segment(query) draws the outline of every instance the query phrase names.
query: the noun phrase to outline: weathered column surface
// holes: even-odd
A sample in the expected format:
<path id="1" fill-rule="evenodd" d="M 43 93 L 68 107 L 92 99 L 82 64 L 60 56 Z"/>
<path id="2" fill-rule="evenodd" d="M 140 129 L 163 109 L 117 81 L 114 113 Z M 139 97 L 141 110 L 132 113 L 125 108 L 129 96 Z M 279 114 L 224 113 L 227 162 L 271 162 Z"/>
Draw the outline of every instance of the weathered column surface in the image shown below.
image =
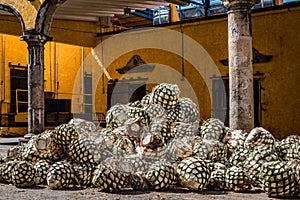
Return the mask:
<path id="1" fill-rule="evenodd" d="M 27 42 L 28 46 L 28 133 L 25 137 L 25 139 L 31 138 L 35 134 L 41 133 L 44 129 L 44 47 L 45 43 L 49 40 L 49 37 L 42 35 L 33 32 L 23 36 L 22 35 L 20 39 Z"/>
<path id="2" fill-rule="evenodd" d="M 240 0 L 226 0 L 222 3 L 228 8 L 228 37 L 229 59 L 229 90 L 230 88 L 229 101 L 230 109 L 229 113 L 230 123 L 230 128 L 237 129 L 243 129 L 249 131 L 254 128 L 254 111 L 253 88 L 253 77 L 252 54 L 251 18 L 251 8 L 254 4 L 254 1 Z"/>

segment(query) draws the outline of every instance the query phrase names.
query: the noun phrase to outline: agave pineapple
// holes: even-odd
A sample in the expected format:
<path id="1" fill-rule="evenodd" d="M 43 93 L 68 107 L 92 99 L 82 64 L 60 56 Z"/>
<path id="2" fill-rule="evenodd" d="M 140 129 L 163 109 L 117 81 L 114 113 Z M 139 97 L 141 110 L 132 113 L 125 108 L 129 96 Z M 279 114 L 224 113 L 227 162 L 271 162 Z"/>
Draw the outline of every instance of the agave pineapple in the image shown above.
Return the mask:
<path id="1" fill-rule="evenodd" d="M 276 146 L 275 148 L 279 157 L 284 160 L 286 160 L 289 158 L 286 158 L 287 152 L 290 148 L 292 144 L 299 144 L 300 146 L 300 136 L 296 135 L 291 135 L 285 138 L 280 141 L 276 141 Z"/>
<path id="2" fill-rule="evenodd" d="M 142 99 L 140 102 L 142 107 L 145 107 L 149 105 L 152 101 L 152 95 L 154 94 L 150 93 L 148 94 L 146 94 Z"/>
<path id="3" fill-rule="evenodd" d="M 152 96 L 152 103 L 160 105 L 166 109 L 168 109 L 175 108 L 179 102 L 179 99 L 180 91 L 177 85 L 173 84 L 169 84 L 163 83 L 154 87 L 152 91 L 153 95 Z"/>
<path id="4" fill-rule="evenodd" d="M 228 154 L 229 156 L 232 155 L 232 154 L 238 146 L 244 146 L 244 141 L 246 140 L 247 132 L 246 132 L 242 130 L 228 130 L 226 133 L 225 138 L 224 136 L 223 142 L 225 145 L 228 151 Z"/>
<path id="5" fill-rule="evenodd" d="M 146 161 L 146 160 L 142 155 L 138 154 L 131 154 L 133 155 L 128 155 L 124 157 L 127 161 L 131 162 L 132 166 L 132 172 L 144 172 L 148 171 L 149 168 L 151 163 Z"/>
<path id="6" fill-rule="evenodd" d="M 148 126 L 145 126 L 142 121 L 143 120 L 132 118 L 131 118 L 127 120 L 126 121 L 124 124 L 125 130 L 125 134 L 129 136 L 133 139 L 138 141 L 142 136 L 144 133 L 148 131 Z"/>
<path id="7" fill-rule="evenodd" d="M 180 122 L 181 117 L 182 119 L 181 115 L 182 115 L 181 111 L 179 107 L 174 107 L 176 108 L 166 109 L 167 115 L 166 117 L 169 122 L 172 123 L 176 122 Z"/>
<path id="8" fill-rule="evenodd" d="M 78 185 L 85 188 L 91 185 L 94 169 L 94 165 L 93 165 L 89 163 L 73 163 L 73 166 L 72 164 L 74 171 L 75 179 Z"/>
<path id="9" fill-rule="evenodd" d="M 160 133 L 148 133 L 148 134 L 144 136 L 141 140 L 140 145 L 141 147 L 139 153 L 142 154 L 145 159 L 152 160 L 159 160 L 165 157 L 166 145 L 163 138 Z"/>
<path id="10" fill-rule="evenodd" d="M 261 182 L 262 188 L 263 191 L 266 192 L 269 197 L 290 197 L 297 196 L 299 192 L 299 187 L 296 178 L 295 174 L 292 169 L 283 162 L 281 161 L 270 161 L 272 162 L 267 162 L 262 165 L 260 175 Z"/>
<path id="11" fill-rule="evenodd" d="M 34 185 L 35 183 L 35 170 L 33 166 L 29 163 L 25 161 L 21 161 L 17 163 L 16 164 L 13 168 L 12 173 L 12 183 L 17 187 L 29 187 Z"/>
<path id="12" fill-rule="evenodd" d="M 167 112 L 166 112 L 165 108 L 160 105 L 156 104 L 150 104 L 146 106 L 143 109 L 145 113 L 148 117 L 150 122 L 151 122 L 156 119 L 159 118 L 165 118 L 167 116 Z"/>
<path id="13" fill-rule="evenodd" d="M 133 190 L 137 190 L 139 191 L 144 190 L 148 190 L 150 187 L 148 182 L 145 177 L 146 176 L 146 172 L 137 172 L 131 175 L 131 182 L 130 186 Z"/>
<path id="14" fill-rule="evenodd" d="M 135 145 L 128 137 L 124 136 L 120 137 L 119 138 L 116 142 L 113 148 L 113 155 L 119 156 L 123 156 L 127 155 L 134 154 L 136 153 L 135 149 Z"/>
<path id="15" fill-rule="evenodd" d="M 244 141 L 244 146 L 249 149 L 252 150 L 258 146 L 266 146 L 266 147 L 275 149 L 275 139 L 271 133 L 265 129 L 261 127 L 257 127 L 252 130 L 251 131 L 246 138 L 245 143 Z"/>
<path id="16" fill-rule="evenodd" d="M 133 107 L 129 106 L 127 111 L 126 114 L 126 119 L 136 119 L 140 121 L 143 125 L 148 125 L 149 121 L 148 115 L 146 113 L 143 108 Z"/>
<path id="17" fill-rule="evenodd" d="M 113 106 L 108 110 L 106 117 L 106 127 L 113 129 L 123 126 L 125 121 L 127 120 L 126 114 L 128 111 L 128 107 L 127 105 L 117 104 Z"/>
<path id="18" fill-rule="evenodd" d="M 210 163 L 209 162 L 199 158 L 192 157 L 188 157 L 180 162 L 178 165 L 177 171 L 178 177 L 179 182 L 182 186 L 192 190 L 196 190 L 200 191 L 206 188 L 206 187 L 209 183 L 209 180 L 211 172 L 210 167 Z"/>
<path id="19" fill-rule="evenodd" d="M 172 132 L 174 132 L 175 137 L 178 138 L 190 137 L 193 138 L 195 136 L 198 129 L 198 125 L 199 125 L 197 121 L 193 123 L 176 122 L 172 124 Z"/>
<path id="20" fill-rule="evenodd" d="M 208 140 L 198 137 L 195 138 L 193 145 L 193 155 L 200 158 L 204 159 L 208 159 L 213 161 L 216 162 L 224 162 L 224 164 L 227 163 L 227 150 L 224 145 L 224 144 L 218 141 L 212 140 Z"/>
<path id="21" fill-rule="evenodd" d="M 18 146 L 13 146 L 8 149 L 7 154 L 7 158 L 10 159 L 21 159 L 22 155 L 22 152 L 24 148 L 24 145 L 16 145 Z"/>
<path id="22" fill-rule="evenodd" d="M 116 192 L 122 190 L 126 188 L 130 185 L 131 179 L 131 175 L 129 174 L 118 171 L 106 165 L 101 164 L 96 167 L 92 180 L 92 184 L 96 187 L 101 191 L 108 192 Z"/>
<path id="23" fill-rule="evenodd" d="M 230 190 L 242 192 L 248 191 L 251 189 L 251 185 L 250 181 L 248 177 L 243 169 L 235 166 L 233 166 L 226 170 L 225 177 L 226 188 Z"/>
<path id="24" fill-rule="evenodd" d="M 166 151 L 166 160 L 167 158 L 170 162 L 175 163 L 179 162 L 184 159 L 191 156 L 192 154 L 192 147 L 191 143 L 186 140 L 184 140 L 181 138 L 174 138 L 167 144 Z"/>
<path id="25" fill-rule="evenodd" d="M 243 147 L 245 146 L 241 145 L 236 148 L 235 149 L 229 158 L 229 166 L 243 167 L 244 165 L 245 160 L 249 157 L 250 153 L 251 152 L 247 149 Z"/>
<path id="26" fill-rule="evenodd" d="M 15 159 L 13 160 L 9 160 L 6 162 L 2 163 L 2 165 L 0 167 L 0 182 L 5 183 L 12 183 L 12 174 L 14 166 L 18 164 L 20 161 Z"/>
<path id="27" fill-rule="evenodd" d="M 98 134 L 92 137 L 93 140 L 98 147 L 101 151 L 102 152 L 106 151 L 105 150 L 109 151 L 113 151 L 112 150 L 114 146 L 114 143 L 117 141 L 118 137 L 116 132 L 109 128 L 104 128 L 100 130 L 99 130 Z"/>
<path id="28" fill-rule="evenodd" d="M 300 160 L 300 144 L 298 143 L 293 143 L 295 144 L 291 144 L 289 148 L 286 150 L 286 154 L 284 158 L 286 160 Z"/>
<path id="29" fill-rule="evenodd" d="M 266 162 L 275 161 L 279 160 L 279 159 L 274 149 L 271 149 L 265 146 L 259 146 L 261 147 L 257 147 L 253 152 L 252 151 L 246 159 L 244 163 L 244 168 L 251 182 L 254 186 L 260 186 L 261 182 L 261 181 L 259 178 L 259 174 L 261 170 L 261 166 Z"/>
<path id="30" fill-rule="evenodd" d="M 42 133 L 38 135 L 34 143 L 34 148 L 36 149 L 37 153 L 41 159 L 51 160 L 51 161 L 55 162 L 61 160 L 65 155 L 62 149 L 56 140 L 56 131 L 52 130 L 47 130 Z"/>
<path id="31" fill-rule="evenodd" d="M 209 181 L 208 188 L 208 189 L 213 190 L 222 190 L 226 189 L 225 175 L 226 169 L 219 169 L 212 171 Z"/>
<path id="32" fill-rule="evenodd" d="M 177 106 L 176 107 L 180 112 L 179 117 L 178 115 L 178 120 L 179 122 L 188 123 L 192 123 L 198 120 L 199 116 L 199 111 L 197 106 L 191 99 L 186 97 L 181 97 L 183 98 L 180 98 Z"/>
<path id="33" fill-rule="evenodd" d="M 79 133 L 80 137 L 90 137 L 97 129 L 95 123 L 78 118 L 74 118 L 70 120 L 68 124 L 74 124 L 78 133 Z"/>
<path id="34" fill-rule="evenodd" d="M 53 164 L 48 171 L 47 176 L 47 184 L 49 188 L 54 190 L 57 189 L 63 189 L 68 188 L 73 186 L 75 177 L 74 172 L 73 166 L 69 163 L 65 161 L 60 161 Z"/>
<path id="35" fill-rule="evenodd" d="M 101 155 L 99 150 L 97 146 L 94 141 L 88 138 L 84 138 L 80 139 L 72 140 L 74 141 L 70 144 L 68 154 L 71 161 L 72 159 L 72 162 L 79 163 L 83 163 L 98 164 L 101 158 Z"/>
<path id="36" fill-rule="evenodd" d="M 171 125 L 169 121 L 165 119 L 160 118 L 158 119 L 157 119 L 151 123 L 150 122 L 149 129 L 150 133 L 156 134 L 154 133 L 160 133 L 160 134 L 163 138 L 165 143 L 166 143 L 171 139 L 175 137 L 174 132 L 171 127 Z"/>
<path id="37" fill-rule="evenodd" d="M 63 151 L 63 152 L 67 152 L 68 150 L 68 148 L 72 141 L 79 138 L 79 133 L 75 125 L 73 124 L 62 124 L 57 127 L 56 126 L 55 133 L 55 140 L 60 147 Z"/>
<path id="38" fill-rule="evenodd" d="M 38 151 L 33 143 L 27 142 L 29 143 L 24 144 L 22 148 L 21 159 L 22 160 L 27 161 L 34 165 L 34 164 L 40 160 L 41 160 L 41 159 L 40 155 Z"/>
<path id="39" fill-rule="evenodd" d="M 155 189 L 156 190 L 165 190 L 170 188 L 175 185 L 177 178 L 176 176 L 174 167 L 170 164 L 166 163 L 154 163 L 147 172 L 145 176 L 146 179 L 149 183 L 151 188 Z"/>
<path id="40" fill-rule="evenodd" d="M 47 184 L 47 175 L 48 171 L 50 168 L 50 164 L 45 160 L 41 160 L 37 162 L 33 167 L 35 170 L 35 174 L 34 181 L 35 179 L 35 184 L 39 185 L 40 184 Z"/>
<path id="41" fill-rule="evenodd" d="M 205 121 L 204 121 L 200 128 L 200 134 L 204 139 L 209 140 L 213 140 L 222 141 L 225 135 L 225 128 L 224 123 L 219 120 L 220 119 L 211 118 Z"/>

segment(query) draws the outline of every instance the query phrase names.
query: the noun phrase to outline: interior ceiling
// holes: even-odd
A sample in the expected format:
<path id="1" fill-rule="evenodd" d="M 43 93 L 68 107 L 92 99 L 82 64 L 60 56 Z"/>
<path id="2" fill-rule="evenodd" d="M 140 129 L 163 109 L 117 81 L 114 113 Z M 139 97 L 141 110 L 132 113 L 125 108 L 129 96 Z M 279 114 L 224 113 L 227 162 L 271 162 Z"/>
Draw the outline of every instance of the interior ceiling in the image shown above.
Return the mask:
<path id="1" fill-rule="evenodd" d="M 133 13 L 136 10 L 144 10 L 147 8 L 156 8 L 159 6 L 168 5 L 169 3 L 164 0 L 151 0 L 147 1 L 143 0 L 68 0 L 59 7 L 56 11 L 54 18 L 57 19 L 81 20 L 86 21 L 99 21 L 99 17 L 106 16 L 114 17 L 116 15 L 121 16 L 119 15 L 124 15 L 124 8 L 129 7 Z"/>
<path id="2" fill-rule="evenodd" d="M 185 0 L 67 0 L 64 4 L 60 5 L 55 12 L 54 19 L 75 20 L 95 22 L 99 21 L 101 17 L 113 17 L 118 20 L 120 24 L 124 27 L 139 27 L 146 26 L 152 24 L 151 20 L 131 14 L 130 16 L 125 16 L 124 12 L 124 8 L 130 8 L 131 12 L 138 10 L 144 10 L 148 8 L 154 9 L 160 6 L 166 6 L 171 3 L 175 3 L 180 4 Z M 0 15 L 11 15 L 13 14 L 0 10 Z"/>

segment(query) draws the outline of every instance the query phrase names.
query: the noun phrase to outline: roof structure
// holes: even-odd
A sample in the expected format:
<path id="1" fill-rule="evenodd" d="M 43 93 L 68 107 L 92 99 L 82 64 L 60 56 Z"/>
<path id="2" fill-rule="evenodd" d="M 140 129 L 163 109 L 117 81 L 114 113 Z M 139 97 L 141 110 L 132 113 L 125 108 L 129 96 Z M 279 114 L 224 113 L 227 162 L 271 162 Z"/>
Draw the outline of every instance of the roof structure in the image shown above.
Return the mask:
<path id="1" fill-rule="evenodd" d="M 163 0 L 152 0 L 148 1 L 134 0 L 109 0 L 111 1 L 105 0 L 68 0 L 63 4 L 57 8 L 54 18 L 59 19 L 79 20 L 88 21 L 99 21 L 99 17 L 108 16 L 112 17 L 116 15 L 124 15 L 124 8 L 130 8 L 131 12 L 138 10 L 144 10 L 148 8 L 156 8 L 160 6 L 168 5 L 169 3 Z"/>

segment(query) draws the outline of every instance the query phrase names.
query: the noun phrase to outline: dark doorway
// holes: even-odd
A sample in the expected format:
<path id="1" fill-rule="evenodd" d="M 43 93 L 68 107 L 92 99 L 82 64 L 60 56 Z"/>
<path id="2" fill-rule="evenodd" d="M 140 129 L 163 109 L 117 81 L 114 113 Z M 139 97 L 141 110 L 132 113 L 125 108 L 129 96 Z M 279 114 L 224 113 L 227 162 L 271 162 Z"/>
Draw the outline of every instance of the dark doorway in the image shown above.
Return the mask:
<path id="1" fill-rule="evenodd" d="M 27 121 L 28 113 L 27 115 L 28 101 L 28 95 L 27 66 L 21 66 L 20 64 L 16 65 L 9 63 L 10 71 L 10 104 L 9 123 L 8 121 L 9 126 L 27 126 Z"/>
<path id="2" fill-rule="evenodd" d="M 107 110 L 108 110 L 114 105 L 118 103 L 121 104 L 125 104 L 139 100 L 141 100 L 146 94 L 146 84 L 143 79 L 138 79 L 130 80 L 131 79 L 127 80 L 113 81 L 114 82 L 108 84 L 107 89 Z M 142 80 L 144 82 L 138 82 Z"/>
<path id="3" fill-rule="evenodd" d="M 133 84 L 132 84 L 130 88 L 132 88 L 130 89 L 135 91 L 130 91 L 130 94 L 132 94 L 130 98 L 130 102 L 134 102 L 138 100 L 142 100 L 142 99 L 146 94 L 146 84 L 145 84 L 141 86 Z M 138 89 L 135 89 L 136 88 Z"/>
<path id="4" fill-rule="evenodd" d="M 10 113 L 23 112 L 27 112 L 28 102 L 28 94 L 27 89 L 28 91 L 27 80 L 27 67 L 18 65 L 13 65 L 9 64 L 10 68 L 10 84 L 11 88 L 10 93 Z"/>

